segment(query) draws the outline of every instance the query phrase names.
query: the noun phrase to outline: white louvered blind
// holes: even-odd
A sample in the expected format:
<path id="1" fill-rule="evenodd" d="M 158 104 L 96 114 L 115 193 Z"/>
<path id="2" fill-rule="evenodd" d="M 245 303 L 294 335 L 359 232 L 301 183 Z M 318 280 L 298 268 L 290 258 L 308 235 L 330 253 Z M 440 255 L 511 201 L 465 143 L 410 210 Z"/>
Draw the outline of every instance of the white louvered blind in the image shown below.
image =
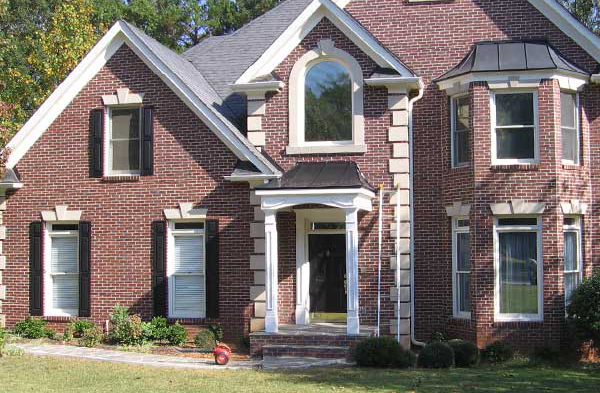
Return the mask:
<path id="1" fill-rule="evenodd" d="M 204 269 L 205 261 L 204 236 L 175 236 L 175 250 L 174 273 L 173 277 L 174 285 L 174 311 L 178 316 L 187 317 L 202 317 L 205 313 L 205 288 Z"/>
<path id="2" fill-rule="evenodd" d="M 79 288 L 78 265 L 78 238 L 74 236 L 72 237 L 53 237 L 51 243 L 51 265 L 52 287 L 52 308 L 59 310 L 77 310 L 79 306 Z"/>

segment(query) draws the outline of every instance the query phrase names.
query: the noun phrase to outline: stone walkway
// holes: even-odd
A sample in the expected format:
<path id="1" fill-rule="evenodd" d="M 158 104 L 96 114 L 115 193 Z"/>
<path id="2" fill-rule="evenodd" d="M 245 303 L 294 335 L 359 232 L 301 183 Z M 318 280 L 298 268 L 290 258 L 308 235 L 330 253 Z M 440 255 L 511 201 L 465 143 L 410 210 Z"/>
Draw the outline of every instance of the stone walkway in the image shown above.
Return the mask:
<path id="1" fill-rule="evenodd" d="M 92 360 L 118 362 L 150 366 L 216 370 L 221 369 L 250 369 L 254 368 L 277 369 L 320 367 L 335 365 L 344 365 L 348 364 L 345 360 L 289 357 L 269 357 L 264 360 L 230 361 L 227 366 L 217 366 L 212 359 L 202 359 L 183 357 L 159 355 L 91 348 L 63 345 L 18 343 L 13 345 L 28 353 L 35 355 L 71 357 Z"/>

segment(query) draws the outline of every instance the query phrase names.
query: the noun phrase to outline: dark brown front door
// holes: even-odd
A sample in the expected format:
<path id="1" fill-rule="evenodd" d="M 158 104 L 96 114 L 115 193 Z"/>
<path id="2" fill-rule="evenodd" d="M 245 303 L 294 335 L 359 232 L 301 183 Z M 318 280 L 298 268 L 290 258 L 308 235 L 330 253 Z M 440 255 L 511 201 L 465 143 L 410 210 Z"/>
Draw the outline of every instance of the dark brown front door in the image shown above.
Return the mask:
<path id="1" fill-rule="evenodd" d="M 346 293 L 345 286 L 346 264 L 346 242 L 344 234 L 309 234 L 310 288 L 310 303 L 311 313 L 321 315 L 346 313 Z"/>

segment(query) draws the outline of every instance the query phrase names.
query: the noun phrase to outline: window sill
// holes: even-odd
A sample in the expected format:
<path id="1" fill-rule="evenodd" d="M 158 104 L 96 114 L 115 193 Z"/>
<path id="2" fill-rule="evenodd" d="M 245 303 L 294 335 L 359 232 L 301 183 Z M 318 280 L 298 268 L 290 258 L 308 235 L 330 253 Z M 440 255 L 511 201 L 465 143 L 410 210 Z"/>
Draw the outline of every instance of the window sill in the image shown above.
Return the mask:
<path id="1" fill-rule="evenodd" d="M 490 167 L 491 172 L 518 172 L 539 171 L 540 169 L 540 164 L 495 164 Z"/>
<path id="2" fill-rule="evenodd" d="M 104 176 L 102 179 L 103 182 L 135 182 L 140 180 L 140 175 L 110 175 L 108 176 Z"/>
<path id="3" fill-rule="evenodd" d="M 49 322 L 69 322 L 73 320 L 76 320 L 77 316 L 75 315 L 67 316 L 47 315 L 43 317 L 43 319 Z"/>
<path id="4" fill-rule="evenodd" d="M 359 145 L 349 144 L 347 145 L 317 145 L 295 146 L 286 146 L 286 153 L 289 155 L 322 154 L 333 154 L 346 153 L 359 154 L 367 152 L 367 145 Z"/>
<path id="5" fill-rule="evenodd" d="M 463 171 L 467 170 L 471 168 L 471 164 L 469 163 L 465 163 L 467 164 L 456 165 L 458 166 L 452 166 L 450 167 L 451 171 Z"/>
<path id="6" fill-rule="evenodd" d="M 581 170 L 585 168 L 581 165 L 577 164 L 572 164 L 562 163 L 562 168 L 563 170 L 574 171 Z"/>

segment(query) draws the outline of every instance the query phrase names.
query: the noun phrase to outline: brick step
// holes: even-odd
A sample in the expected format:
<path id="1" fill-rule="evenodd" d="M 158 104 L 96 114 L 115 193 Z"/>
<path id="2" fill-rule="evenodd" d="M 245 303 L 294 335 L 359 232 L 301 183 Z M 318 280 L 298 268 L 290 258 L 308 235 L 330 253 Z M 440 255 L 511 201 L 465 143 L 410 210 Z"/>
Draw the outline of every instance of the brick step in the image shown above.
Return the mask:
<path id="1" fill-rule="evenodd" d="M 275 345 L 270 344 L 262 346 L 263 357 L 305 357 L 327 359 L 345 359 L 349 357 L 350 348 L 346 346 L 307 345 Z"/>

